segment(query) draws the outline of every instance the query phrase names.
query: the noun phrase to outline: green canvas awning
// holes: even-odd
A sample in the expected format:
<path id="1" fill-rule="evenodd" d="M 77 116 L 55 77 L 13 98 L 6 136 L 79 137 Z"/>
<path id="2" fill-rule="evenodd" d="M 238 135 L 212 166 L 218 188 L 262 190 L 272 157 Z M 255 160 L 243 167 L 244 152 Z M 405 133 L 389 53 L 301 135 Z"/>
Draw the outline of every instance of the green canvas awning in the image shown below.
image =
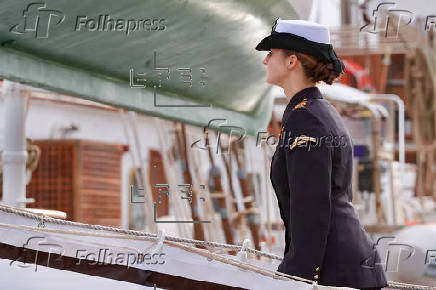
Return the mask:
<path id="1" fill-rule="evenodd" d="M 198 0 L 185 1 L 153 0 L 141 1 L 135 0 L 81 1 L 53 0 L 37 2 L 5 0 L 0 3 L 0 77 L 38 87 L 151 115 L 184 122 L 204 127 L 213 118 L 227 119 L 229 125 L 244 127 L 247 134 L 253 135 L 265 129 L 272 110 L 271 87 L 265 83 L 265 71 L 261 62 L 265 54 L 254 50 L 255 45 L 270 32 L 272 23 L 276 17 L 287 18 L 297 18 L 296 12 L 288 0 L 252 0 L 248 1 Z M 134 88 L 130 85 L 147 86 Z"/>

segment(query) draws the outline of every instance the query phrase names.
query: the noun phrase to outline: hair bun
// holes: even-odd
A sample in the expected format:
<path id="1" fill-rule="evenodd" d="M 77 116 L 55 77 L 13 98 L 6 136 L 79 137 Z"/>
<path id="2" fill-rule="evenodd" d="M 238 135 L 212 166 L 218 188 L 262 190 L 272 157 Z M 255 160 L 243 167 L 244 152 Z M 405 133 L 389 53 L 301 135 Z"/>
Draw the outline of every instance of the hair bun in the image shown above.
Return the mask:
<path id="1" fill-rule="evenodd" d="M 331 85 L 335 81 L 342 75 L 345 67 L 343 63 L 338 58 L 337 61 L 327 62 L 321 61 L 310 55 L 303 53 L 298 52 L 291 50 L 284 50 L 285 54 L 288 55 L 295 54 L 302 65 L 305 74 L 307 78 L 316 83 L 322 81 L 326 83 Z"/>

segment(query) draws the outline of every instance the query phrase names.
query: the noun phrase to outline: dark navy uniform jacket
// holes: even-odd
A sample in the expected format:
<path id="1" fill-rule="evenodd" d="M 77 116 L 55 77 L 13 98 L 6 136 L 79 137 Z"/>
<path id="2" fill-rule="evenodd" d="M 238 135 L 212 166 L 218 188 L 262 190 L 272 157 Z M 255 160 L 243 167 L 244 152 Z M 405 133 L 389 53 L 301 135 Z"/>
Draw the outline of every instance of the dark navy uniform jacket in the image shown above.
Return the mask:
<path id="1" fill-rule="evenodd" d="M 286 230 L 286 241 L 284 259 L 278 267 L 278 271 L 316 281 L 321 285 L 338 286 L 358 288 L 377 287 L 386 287 L 387 283 L 384 271 L 374 242 L 361 225 L 352 203 L 352 173 L 353 145 L 350 135 L 337 111 L 322 95 L 317 87 L 308 87 L 295 94 L 288 104 L 283 115 L 281 137 L 272 159 L 270 179 L 278 199 L 280 211 Z"/>

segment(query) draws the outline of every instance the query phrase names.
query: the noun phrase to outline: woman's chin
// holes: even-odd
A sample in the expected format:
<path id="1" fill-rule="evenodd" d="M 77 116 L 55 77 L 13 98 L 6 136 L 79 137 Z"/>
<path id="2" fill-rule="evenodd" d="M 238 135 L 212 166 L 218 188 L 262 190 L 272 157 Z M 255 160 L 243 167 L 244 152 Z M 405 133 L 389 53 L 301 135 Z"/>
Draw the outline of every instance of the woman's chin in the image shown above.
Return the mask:
<path id="1" fill-rule="evenodd" d="M 277 85 L 277 81 L 276 83 L 275 81 L 268 78 L 266 80 L 267 83 L 273 85 Z"/>
<path id="2" fill-rule="evenodd" d="M 266 76 L 266 82 L 273 85 L 274 83 L 272 79 L 270 77 Z"/>

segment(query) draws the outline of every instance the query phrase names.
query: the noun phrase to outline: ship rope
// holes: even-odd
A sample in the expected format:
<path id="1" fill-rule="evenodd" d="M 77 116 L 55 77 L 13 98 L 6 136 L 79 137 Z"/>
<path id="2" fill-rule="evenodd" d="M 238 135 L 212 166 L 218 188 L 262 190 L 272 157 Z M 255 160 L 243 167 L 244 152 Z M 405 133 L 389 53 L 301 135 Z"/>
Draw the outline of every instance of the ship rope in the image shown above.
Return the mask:
<path id="1" fill-rule="evenodd" d="M 10 225 L 0 223 L 0 227 L 13 228 L 17 228 L 34 231 L 55 233 L 60 234 L 68 234 L 84 236 L 91 236 L 111 238 L 121 238 L 141 240 L 147 240 L 157 242 L 160 238 L 158 234 L 122 229 L 114 227 L 75 222 L 53 218 L 42 214 L 37 214 L 21 209 L 4 205 L 0 205 L 0 210 L 4 212 L 14 214 L 38 221 L 38 227 L 18 225 Z M 294 280 L 309 283 L 316 285 L 318 282 L 290 275 L 275 271 L 271 271 L 251 264 L 216 254 L 202 249 L 186 246 L 180 244 L 188 244 L 210 248 L 219 248 L 237 251 L 241 251 L 243 246 L 184 238 L 176 237 L 165 235 L 165 243 L 195 253 L 205 256 L 209 258 L 262 274 L 277 279 Z M 72 226 L 91 230 L 114 232 L 118 234 L 127 235 L 123 237 L 105 234 L 44 228 L 47 223 Z M 425 290 L 435 290 L 436 287 L 426 286 L 392 281 L 388 281 L 388 287 L 398 289 Z M 259 256 L 281 261 L 283 258 L 279 256 L 261 251 L 248 247 L 244 247 L 244 251 Z M 122 248 L 122 246 L 117 245 L 113 247 L 118 247 Z M 334 289 L 335 287 L 328 286 Z"/>

